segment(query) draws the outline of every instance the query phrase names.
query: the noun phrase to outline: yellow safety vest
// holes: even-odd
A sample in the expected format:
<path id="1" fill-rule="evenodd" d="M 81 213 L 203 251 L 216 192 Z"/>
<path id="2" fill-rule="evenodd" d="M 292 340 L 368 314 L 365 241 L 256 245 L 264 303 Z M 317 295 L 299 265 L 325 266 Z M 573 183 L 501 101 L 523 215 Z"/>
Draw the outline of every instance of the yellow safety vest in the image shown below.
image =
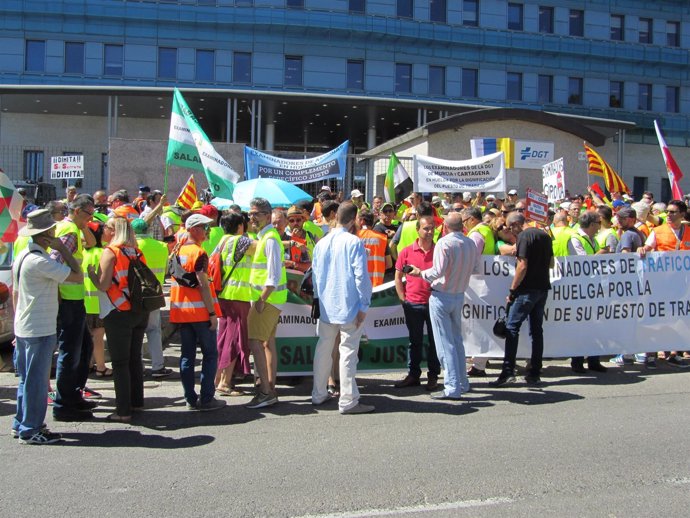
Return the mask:
<path id="1" fill-rule="evenodd" d="M 234 257 L 235 252 L 240 236 L 231 236 L 224 245 L 221 253 L 222 273 L 221 277 L 225 283 L 221 292 L 217 295 L 220 299 L 250 302 L 253 300 L 253 293 L 250 281 L 252 271 L 251 267 L 252 257 L 247 254 L 238 262 L 230 276 L 228 274 L 235 264 Z"/>
<path id="2" fill-rule="evenodd" d="M 84 286 L 85 290 L 84 299 L 85 308 L 87 314 L 99 314 L 99 307 L 98 290 L 87 274 L 89 265 L 93 265 L 97 271 L 104 248 L 94 247 L 93 248 L 84 250 L 83 255 L 82 270 L 84 273 Z"/>
<path id="3" fill-rule="evenodd" d="M 278 242 L 282 251 L 281 258 L 284 257 L 284 249 L 278 233 L 274 228 L 270 228 L 259 240 L 257 247 L 251 266 L 250 282 L 252 290 L 252 300 L 258 300 L 267 282 L 267 265 L 268 261 L 265 252 L 265 247 L 268 240 L 273 239 Z M 285 268 L 282 265 L 279 284 L 274 290 L 268 298 L 266 302 L 273 304 L 283 304 L 287 302 L 287 277 Z"/>
<path id="4" fill-rule="evenodd" d="M 208 239 L 202 243 L 202 247 L 207 253 L 210 256 L 214 250 L 225 234 L 222 227 L 214 226 L 216 227 L 210 227 Z"/>
<path id="5" fill-rule="evenodd" d="M 55 234 L 56 237 L 61 237 L 72 233 L 76 235 L 77 243 L 77 250 L 73 255 L 77 262 L 81 265 L 83 258 L 83 244 L 81 236 L 81 232 L 73 222 L 69 221 L 62 221 L 57 224 Z M 63 300 L 83 300 L 85 292 L 84 283 L 80 282 L 78 283 L 64 283 L 59 285 L 59 289 L 60 295 Z"/>
<path id="6" fill-rule="evenodd" d="M 144 256 L 147 265 L 155 275 L 162 287 L 164 281 L 169 250 L 165 243 L 150 237 L 144 237 L 142 238 L 137 238 L 138 247 Z"/>
<path id="7" fill-rule="evenodd" d="M 483 236 L 484 240 L 484 247 L 482 251 L 482 255 L 494 255 L 496 246 L 495 239 L 493 232 L 489 226 L 484 223 L 479 223 L 468 232 L 468 237 L 472 232 L 477 232 Z"/>

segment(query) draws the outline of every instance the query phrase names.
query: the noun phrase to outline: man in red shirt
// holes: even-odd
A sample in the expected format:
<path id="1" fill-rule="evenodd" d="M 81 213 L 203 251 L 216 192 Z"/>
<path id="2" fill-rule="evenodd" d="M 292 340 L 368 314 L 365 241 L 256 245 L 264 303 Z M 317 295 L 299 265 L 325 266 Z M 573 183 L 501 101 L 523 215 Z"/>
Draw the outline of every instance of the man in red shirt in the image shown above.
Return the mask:
<path id="1" fill-rule="evenodd" d="M 420 385 L 421 367 L 425 322 L 427 331 L 428 341 L 426 352 L 428 371 L 426 390 L 431 391 L 438 389 L 438 378 L 440 374 L 440 363 L 437 356 L 431 324 L 429 309 L 429 298 L 431 294 L 430 284 L 421 277 L 406 276 L 406 282 L 403 282 L 406 266 L 414 266 L 422 270 L 428 270 L 433 264 L 435 220 L 433 216 L 422 216 L 417 221 L 418 239 L 411 245 L 403 249 L 398 256 L 396 263 L 395 282 L 396 291 L 402 303 L 410 340 L 408 351 L 408 373 L 406 377 L 395 384 L 396 389 Z"/>

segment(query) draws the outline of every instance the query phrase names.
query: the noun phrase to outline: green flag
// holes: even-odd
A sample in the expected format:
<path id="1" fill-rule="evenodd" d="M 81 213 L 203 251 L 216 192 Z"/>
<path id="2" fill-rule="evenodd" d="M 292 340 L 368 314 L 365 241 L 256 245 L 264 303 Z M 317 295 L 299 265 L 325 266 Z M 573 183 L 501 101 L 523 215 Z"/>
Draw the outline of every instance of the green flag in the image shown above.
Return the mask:
<path id="1" fill-rule="evenodd" d="M 406 198 L 412 192 L 413 184 L 408 173 L 395 154 L 391 152 L 388 168 L 384 182 L 384 197 L 386 202 L 395 203 L 399 202 Z"/>
<path id="2" fill-rule="evenodd" d="M 213 196 L 229 199 L 233 199 L 234 184 L 238 181 L 239 176 L 225 159 L 218 154 L 185 101 L 180 91 L 175 87 L 172 110 L 168 148 L 166 159 L 166 164 L 172 164 L 205 172 Z"/>

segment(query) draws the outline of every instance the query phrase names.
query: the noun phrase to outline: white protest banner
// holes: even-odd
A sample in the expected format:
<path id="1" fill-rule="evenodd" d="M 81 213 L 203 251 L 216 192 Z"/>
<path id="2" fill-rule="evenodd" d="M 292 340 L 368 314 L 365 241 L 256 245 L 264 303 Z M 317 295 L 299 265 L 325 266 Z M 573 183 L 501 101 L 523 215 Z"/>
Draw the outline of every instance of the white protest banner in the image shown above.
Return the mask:
<path id="1" fill-rule="evenodd" d="M 564 162 L 562 157 L 554 161 L 546 164 L 542 167 L 543 177 L 543 192 L 547 195 L 548 203 L 554 203 L 566 198 L 565 189 L 565 181 Z"/>
<path id="2" fill-rule="evenodd" d="M 439 159 L 420 155 L 413 155 L 413 182 L 415 191 L 420 192 L 501 192 L 505 191 L 505 175 L 504 152 L 499 152 L 468 160 L 455 161 Z"/>
<path id="3" fill-rule="evenodd" d="M 525 217 L 530 220 L 543 224 L 547 222 L 548 214 L 547 215 L 548 208 L 547 197 L 540 193 L 528 188 L 526 192 Z"/>
<path id="4" fill-rule="evenodd" d="M 69 155 L 67 156 L 59 156 L 51 157 L 51 179 L 84 179 L 84 159 L 83 155 Z"/>

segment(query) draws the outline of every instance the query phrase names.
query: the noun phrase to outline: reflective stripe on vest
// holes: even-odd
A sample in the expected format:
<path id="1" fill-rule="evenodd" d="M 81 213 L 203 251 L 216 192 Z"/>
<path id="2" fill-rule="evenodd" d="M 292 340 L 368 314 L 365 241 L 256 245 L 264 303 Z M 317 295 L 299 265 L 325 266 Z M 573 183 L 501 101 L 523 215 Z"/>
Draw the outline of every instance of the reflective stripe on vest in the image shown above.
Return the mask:
<path id="1" fill-rule="evenodd" d="M 230 277 L 226 280 L 222 290 L 217 296 L 222 299 L 249 302 L 253 300 L 252 290 L 250 282 L 252 258 L 246 253 L 235 267 Z M 239 240 L 239 236 L 233 236 L 224 246 L 221 253 L 222 271 L 222 279 L 226 279 L 227 275 L 235 264 L 234 259 L 235 251 Z"/>
<path id="2" fill-rule="evenodd" d="M 129 295 L 128 282 L 128 273 L 130 260 L 124 252 L 122 248 L 118 246 L 108 246 L 107 248 L 113 252 L 116 259 L 113 272 L 113 282 L 106 292 L 113 305 L 120 311 L 126 311 L 131 310 L 131 305 L 128 299 Z M 137 252 L 130 247 L 126 247 L 129 252 L 133 254 Z"/>
<path id="3" fill-rule="evenodd" d="M 253 260 L 250 268 L 251 272 L 249 281 L 253 291 L 252 296 L 252 300 L 258 300 L 267 282 L 267 265 L 268 261 L 265 252 L 265 246 L 269 239 L 277 241 L 280 247 L 281 253 L 280 258 L 284 257 L 284 249 L 278 233 L 275 228 L 271 228 L 263 234 L 259 240 Z M 279 284 L 270 295 L 266 302 L 274 305 L 287 303 L 287 277 L 285 267 L 281 265 L 281 270 Z"/>
<path id="4" fill-rule="evenodd" d="M 368 253 L 367 262 L 368 272 L 373 288 L 382 284 L 385 270 L 385 253 L 387 241 L 387 237 L 384 235 L 369 229 L 365 229 L 358 232 L 358 236 L 362 241 L 364 246 Z"/>
<path id="5" fill-rule="evenodd" d="M 79 265 L 83 260 L 83 244 L 81 236 L 81 232 L 73 222 L 64 220 L 57 224 L 55 232 L 55 237 L 62 237 L 72 233 L 76 235 L 77 248 L 73 256 Z M 72 283 L 67 282 L 59 285 L 60 296 L 66 300 L 84 300 L 84 282 Z"/>
<path id="6" fill-rule="evenodd" d="M 173 323 L 185 323 L 206 322 L 210 320 L 209 313 L 203 300 L 201 285 L 191 289 L 180 285 L 171 278 L 170 303 L 170 308 L 169 321 Z M 181 266 L 187 271 L 191 273 L 195 271 L 195 266 L 200 257 L 207 255 L 203 248 L 195 243 L 181 246 L 178 252 Z M 220 309 L 213 289 L 210 289 L 216 315 L 220 315 Z"/>
<path id="7" fill-rule="evenodd" d="M 85 273 L 84 278 L 84 285 L 85 289 L 84 300 L 85 308 L 87 314 L 99 314 L 99 308 L 100 308 L 98 296 L 99 291 L 92 282 L 87 274 L 88 266 L 93 265 L 97 270 L 103 250 L 104 249 L 98 247 L 94 247 L 84 251 L 83 254 L 82 271 Z"/>

